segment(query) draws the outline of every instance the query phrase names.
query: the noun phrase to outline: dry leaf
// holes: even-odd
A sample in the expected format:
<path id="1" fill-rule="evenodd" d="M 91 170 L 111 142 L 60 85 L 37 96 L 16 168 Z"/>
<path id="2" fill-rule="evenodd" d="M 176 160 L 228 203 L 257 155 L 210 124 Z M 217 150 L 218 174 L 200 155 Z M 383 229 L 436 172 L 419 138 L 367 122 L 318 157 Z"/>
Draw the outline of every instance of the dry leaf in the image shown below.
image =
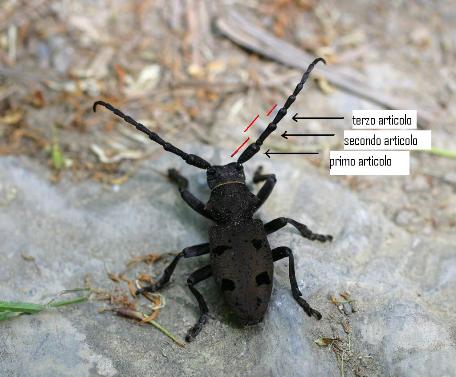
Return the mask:
<path id="1" fill-rule="evenodd" d="M 94 296 L 95 300 L 100 301 L 108 300 L 112 301 L 112 295 L 106 292 L 97 292 Z"/>
<path id="2" fill-rule="evenodd" d="M 108 277 L 113 281 L 117 283 L 119 283 L 121 281 L 118 275 L 115 274 L 111 272 L 107 272 Z"/>
<path id="3" fill-rule="evenodd" d="M 117 309 L 116 312 L 117 314 L 125 317 L 142 321 L 144 317 L 143 316 L 140 312 L 131 309 L 125 308 L 119 308 L 121 309 Z"/>
<path id="4" fill-rule="evenodd" d="M 125 92 L 127 97 L 136 97 L 141 96 L 145 94 L 154 90 L 157 86 L 160 80 L 161 74 L 161 68 L 158 64 L 154 64 L 144 68 L 139 74 L 138 78 L 135 81 L 131 76 L 127 75 L 125 77 L 125 84 L 126 82 Z"/>
<path id="5" fill-rule="evenodd" d="M 193 77 L 199 78 L 203 78 L 205 73 L 203 67 L 202 67 L 199 65 L 194 63 L 189 66 L 187 70 L 189 74 Z"/>
<path id="6" fill-rule="evenodd" d="M 155 293 L 144 291 L 142 293 L 144 297 L 154 304 L 154 305 L 159 306 L 160 304 L 161 299 L 160 296 L 162 296 L 158 293 Z"/>
<path id="7" fill-rule="evenodd" d="M 331 345 L 335 342 L 339 340 L 340 339 L 335 338 L 331 338 L 321 337 L 316 339 L 315 338 L 314 342 L 321 347 L 327 347 Z"/>
<path id="8" fill-rule="evenodd" d="M 128 308 L 132 309 L 132 310 L 136 308 L 136 305 L 132 302 L 130 301 L 128 296 L 124 295 L 111 295 L 110 297 L 110 301 L 111 305 L 118 305 L 124 308 Z"/>
<path id="9" fill-rule="evenodd" d="M 341 324 L 342 324 L 343 329 L 346 334 L 349 334 L 351 331 L 351 327 L 349 321 L 345 319 L 346 320 L 342 320 Z"/>
<path id="10" fill-rule="evenodd" d="M 114 64 L 114 69 L 118 79 L 119 85 L 121 87 L 125 86 L 124 85 L 125 79 L 127 74 L 124 68 L 119 64 Z"/>
<path id="11" fill-rule="evenodd" d="M 330 297 L 329 297 L 332 304 L 337 305 L 338 305 L 338 301 L 336 297 L 334 295 L 330 295 Z"/>
<path id="12" fill-rule="evenodd" d="M 143 282 L 150 283 L 152 282 L 152 277 L 148 274 L 141 274 L 136 278 L 139 280 Z"/>
<path id="13" fill-rule="evenodd" d="M 134 281 L 133 280 L 129 280 L 131 281 L 128 281 L 128 286 L 130 293 L 133 296 L 131 297 L 136 297 L 137 289 Z"/>
<path id="14" fill-rule="evenodd" d="M 18 123 L 22 120 L 23 116 L 23 112 L 19 110 L 13 110 L 15 111 L 10 111 L 7 113 L 2 117 L 0 117 L 0 122 L 4 123 L 8 125 L 13 125 Z"/>
<path id="15" fill-rule="evenodd" d="M 109 153 L 104 150 L 99 146 L 95 144 L 91 144 L 90 150 L 96 155 L 100 162 L 108 164 L 115 163 L 119 162 L 123 160 L 135 160 L 140 159 L 144 157 L 144 153 L 140 151 L 136 150 L 129 150 L 125 149 L 121 150 L 113 151 L 113 153 Z"/>
<path id="16" fill-rule="evenodd" d="M 148 255 L 140 256 L 134 256 L 127 264 L 127 268 L 129 268 L 139 263 L 143 262 L 147 264 L 151 264 L 159 260 L 163 256 L 156 254 L 146 254 Z"/>
<path id="17" fill-rule="evenodd" d="M 153 321 L 158 317 L 159 312 L 157 309 L 155 312 L 154 310 L 150 316 L 148 316 L 144 317 L 142 321 L 144 322 L 148 322 Z"/>
<path id="18" fill-rule="evenodd" d="M 35 90 L 32 94 L 31 99 L 31 103 L 34 107 L 38 108 L 42 108 L 45 104 L 45 100 L 44 97 L 43 92 L 39 90 Z"/>
<path id="19" fill-rule="evenodd" d="M 346 300 L 349 301 L 351 298 L 349 292 L 345 291 L 342 292 L 338 294 Z"/>
<path id="20" fill-rule="evenodd" d="M 319 78 L 316 78 L 317 83 L 321 91 L 325 94 L 330 95 L 334 93 L 335 93 L 336 90 L 335 87 L 330 84 L 326 79 L 322 77 L 317 77 Z"/>

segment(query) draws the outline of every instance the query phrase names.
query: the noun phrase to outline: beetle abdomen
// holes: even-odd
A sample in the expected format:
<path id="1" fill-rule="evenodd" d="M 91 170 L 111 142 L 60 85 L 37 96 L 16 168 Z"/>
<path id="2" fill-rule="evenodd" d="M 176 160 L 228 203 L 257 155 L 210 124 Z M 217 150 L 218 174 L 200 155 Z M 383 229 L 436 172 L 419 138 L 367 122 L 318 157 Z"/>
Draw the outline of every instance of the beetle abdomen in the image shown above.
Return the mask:
<path id="1" fill-rule="evenodd" d="M 222 226 L 213 226 L 209 232 L 211 252 L 211 262 L 213 275 L 227 303 L 243 324 L 252 324 L 260 322 L 264 316 L 271 296 L 273 273 L 273 263 L 271 251 L 262 221 L 252 219 L 244 222 Z"/>

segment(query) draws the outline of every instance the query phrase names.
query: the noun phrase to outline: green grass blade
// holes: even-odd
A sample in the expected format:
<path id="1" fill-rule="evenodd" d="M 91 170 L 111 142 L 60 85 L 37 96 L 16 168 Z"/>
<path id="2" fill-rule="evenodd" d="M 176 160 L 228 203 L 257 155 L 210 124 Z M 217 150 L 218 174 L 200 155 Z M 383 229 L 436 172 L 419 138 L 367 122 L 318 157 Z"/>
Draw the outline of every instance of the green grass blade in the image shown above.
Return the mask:
<path id="1" fill-rule="evenodd" d="M 69 300 L 55 301 L 47 305 L 47 307 L 51 307 L 55 308 L 73 304 L 84 302 L 88 300 L 89 296 L 88 295 L 86 296 L 76 297 L 76 298 Z"/>
<path id="2" fill-rule="evenodd" d="M 175 343 L 181 347 L 185 347 L 185 344 L 181 341 L 175 336 L 162 326 L 160 324 L 153 320 L 148 321 L 146 322 L 148 323 L 156 328 L 160 331 L 165 335 L 175 342 Z"/>
<path id="3" fill-rule="evenodd" d="M 428 150 L 424 150 L 424 152 L 425 152 L 436 155 L 442 157 L 453 159 L 456 159 L 456 151 L 447 149 L 432 147 L 432 148 Z"/>
<path id="4" fill-rule="evenodd" d="M 16 302 L 0 301 L 0 312 L 21 312 L 29 314 L 36 313 L 37 313 L 46 309 L 46 306 L 38 304 L 23 302 Z"/>
<path id="5" fill-rule="evenodd" d="M 78 288 L 78 289 L 64 291 L 60 294 L 83 291 L 89 291 L 89 294 L 71 299 L 68 300 L 52 301 L 45 305 L 26 302 L 20 302 L 0 301 L 0 321 L 12 318 L 21 314 L 31 314 L 38 313 L 44 310 L 52 308 L 56 308 L 79 303 L 84 302 L 88 300 L 90 295 L 90 290 L 86 289 L 82 289 Z"/>
<path id="6" fill-rule="evenodd" d="M 64 158 L 63 153 L 61 149 L 58 137 L 58 132 L 56 127 L 54 125 L 53 130 L 53 139 L 51 147 L 51 158 L 53 166 L 56 170 L 61 170 L 64 166 Z"/>

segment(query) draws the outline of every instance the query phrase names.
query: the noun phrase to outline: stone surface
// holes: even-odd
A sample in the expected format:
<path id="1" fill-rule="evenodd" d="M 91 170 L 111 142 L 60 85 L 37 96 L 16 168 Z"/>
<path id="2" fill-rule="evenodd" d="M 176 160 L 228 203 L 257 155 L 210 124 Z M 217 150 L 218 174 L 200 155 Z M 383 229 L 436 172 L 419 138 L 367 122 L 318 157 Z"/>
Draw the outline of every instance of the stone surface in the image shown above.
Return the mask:
<path id="1" fill-rule="evenodd" d="M 288 245 L 294 250 L 298 282 L 304 297 L 324 315 L 321 321 L 310 319 L 294 301 L 289 288 L 287 261 L 276 262 L 273 295 L 264 323 L 250 328 L 238 328 L 228 317 L 212 280 L 199 285 L 209 304 L 213 317 L 198 338 L 184 349 L 178 348 L 154 328 L 98 311 L 104 303 L 90 302 L 52 312 L 1 322 L 0 367 L 3 376 L 218 376 L 340 376 L 342 363 L 345 376 L 454 376 L 456 369 L 456 316 L 454 312 L 456 292 L 456 238 L 439 239 L 405 232 L 378 212 L 374 212 L 334 180 L 319 175 L 310 167 L 305 171 L 287 163 L 257 158 L 247 169 L 249 176 L 260 160 L 267 172 L 275 172 L 279 182 L 259 214 L 265 221 L 281 216 L 291 217 L 306 224 L 314 231 L 335 236 L 331 245 L 305 240 L 290 226 L 270 236 L 271 246 Z M 8 157 L 0 160 L 0 281 L 1 299 L 43 302 L 49 295 L 65 289 L 82 286 L 85 275 L 91 274 L 94 286 L 112 290 L 116 285 L 107 278 L 106 271 L 122 271 L 131 256 L 157 252 L 176 252 L 187 246 L 207 241 L 208 222 L 190 210 L 181 200 L 175 188 L 161 173 L 169 167 L 179 167 L 190 178 L 192 190 L 205 200 L 204 172 L 183 165 L 173 156 L 164 155 L 159 161 L 144 161 L 136 175 L 121 187 L 108 187 L 92 182 L 75 183 L 67 179 L 56 185 L 49 182 L 47 170 L 29 159 Z M 197 305 L 185 286 L 186 274 L 208 263 L 207 257 L 181 262 L 169 286 L 162 291 L 168 302 L 157 320 L 172 332 L 182 337 L 198 316 Z M 348 290 L 359 311 L 346 316 L 327 298 L 331 294 L 342 300 L 338 293 Z M 313 341 L 319 337 L 340 338 L 337 344 L 347 352 L 337 357 L 332 348 L 321 348 Z M 152 266 L 140 265 L 137 270 L 158 275 L 163 268 L 162 262 Z M 213 159 L 211 150 L 197 149 L 208 158 Z M 22 259 L 21 253 L 35 257 L 35 263 Z"/>

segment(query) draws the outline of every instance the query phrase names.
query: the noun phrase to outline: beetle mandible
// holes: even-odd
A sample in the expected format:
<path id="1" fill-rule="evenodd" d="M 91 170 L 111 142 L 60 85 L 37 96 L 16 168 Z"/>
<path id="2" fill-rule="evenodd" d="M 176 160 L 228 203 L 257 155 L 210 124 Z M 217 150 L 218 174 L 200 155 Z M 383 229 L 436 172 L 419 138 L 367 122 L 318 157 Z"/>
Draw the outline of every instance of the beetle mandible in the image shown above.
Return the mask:
<path id="1" fill-rule="evenodd" d="M 242 164 L 246 162 L 258 152 L 265 139 L 274 131 L 303 87 L 315 65 L 320 61 L 326 64 L 324 58 L 317 58 L 310 64 L 293 92 L 271 122 L 255 142 L 251 144 L 245 149 L 236 162 L 221 166 L 213 166 L 198 155 L 188 154 L 169 143 L 140 123 L 104 101 L 94 102 L 93 111 L 98 104 L 105 107 L 146 134 L 153 141 L 158 143 L 166 150 L 179 156 L 191 165 L 206 170 L 207 182 L 211 192 L 209 201 L 205 204 L 188 190 L 188 180 L 173 168 L 168 171 L 169 178 L 177 185 L 183 199 L 194 211 L 216 223 L 209 230 L 209 243 L 187 247 L 177 254 L 156 283 L 139 289 L 138 294 L 144 291 L 154 292 L 160 290 L 170 279 L 180 259 L 210 254 L 210 264 L 190 274 L 187 280 L 187 285 L 199 304 L 200 316 L 195 325 L 188 330 L 186 341 L 191 341 L 199 334 L 208 317 L 208 307 L 201 294 L 194 285 L 213 276 L 223 295 L 226 302 L 243 325 L 252 325 L 262 321 L 269 303 L 272 289 L 273 263 L 285 257 L 289 258 L 289 278 L 293 297 L 309 316 L 321 319 L 321 314 L 313 308 L 303 299 L 296 280 L 293 254 L 291 249 L 285 246 L 275 248 L 271 250 L 267 236 L 288 224 L 292 225 L 307 239 L 323 242 L 332 240 L 332 236 L 313 233 L 307 226 L 290 218 L 280 217 L 265 224 L 260 220 L 252 218 L 254 214 L 268 198 L 277 182 L 274 174 L 263 174 L 260 166 L 256 171 L 253 178 L 253 183 L 266 182 L 255 196 L 247 187 Z"/>

